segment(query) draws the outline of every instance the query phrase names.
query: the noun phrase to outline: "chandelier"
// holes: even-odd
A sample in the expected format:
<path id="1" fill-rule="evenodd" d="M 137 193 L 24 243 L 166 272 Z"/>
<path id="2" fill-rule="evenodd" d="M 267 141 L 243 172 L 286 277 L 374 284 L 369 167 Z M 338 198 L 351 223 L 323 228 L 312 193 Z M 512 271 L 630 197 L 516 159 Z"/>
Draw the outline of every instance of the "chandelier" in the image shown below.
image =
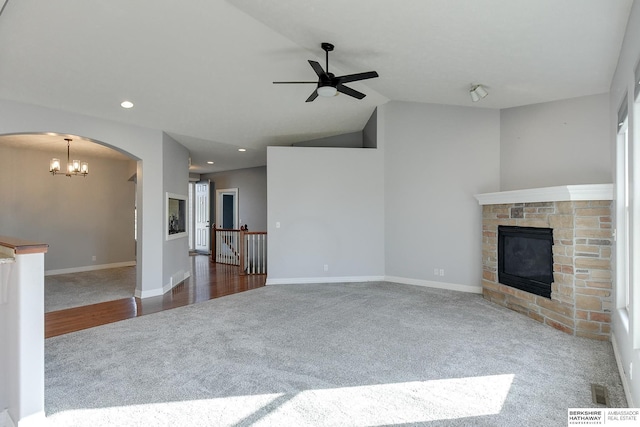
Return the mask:
<path id="1" fill-rule="evenodd" d="M 65 138 L 65 141 L 67 141 L 67 167 L 65 172 L 61 172 L 61 164 L 60 159 L 56 158 L 52 158 L 50 162 L 50 167 L 49 171 L 52 175 L 63 174 L 69 177 L 74 176 L 80 175 L 84 177 L 88 174 L 88 162 L 82 162 L 79 160 L 70 160 L 70 142 L 73 140 L 69 138 Z"/>

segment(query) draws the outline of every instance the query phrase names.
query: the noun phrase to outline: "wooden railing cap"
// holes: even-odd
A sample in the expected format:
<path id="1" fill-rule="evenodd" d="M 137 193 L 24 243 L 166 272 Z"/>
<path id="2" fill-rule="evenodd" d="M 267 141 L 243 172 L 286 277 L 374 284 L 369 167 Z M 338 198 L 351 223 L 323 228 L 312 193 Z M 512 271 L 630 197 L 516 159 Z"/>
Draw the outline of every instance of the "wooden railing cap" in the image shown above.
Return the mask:
<path id="1" fill-rule="evenodd" d="M 0 236 L 0 245 L 14 250 L 15 254 L 24 254 L 43 253 L 47 253 L 49 245 L 45 243 L 36 242 L 12 237 L 4 236 Z"/>

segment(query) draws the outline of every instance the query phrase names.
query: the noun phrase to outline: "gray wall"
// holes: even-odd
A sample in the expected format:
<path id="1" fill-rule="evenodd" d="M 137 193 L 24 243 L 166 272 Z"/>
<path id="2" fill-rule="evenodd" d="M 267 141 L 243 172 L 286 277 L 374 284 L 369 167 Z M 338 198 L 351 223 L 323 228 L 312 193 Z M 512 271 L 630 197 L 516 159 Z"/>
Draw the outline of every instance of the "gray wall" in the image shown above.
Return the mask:
<path id="1" fill-rule="evenodd" d="M 612 183 L 609 142 L 609 94 L 599 94 L 590 96 L 500 110 L 501 146 L 500 154 L 501 176 L 501 191 L 509 190 L 575 184 Z"/>
<path id="2" fill-rule="evenodd" d="M 377 123 L 377 109 L 373 111 L 373 112 L 370 118 L 365 126 L 362 131 L 363 144 L 363 148 L 377 148 L 377 132 L 378 128 Z"/>
<path id="3" fill-rule="evenodd" d="M 247 224 L 250 231 L 267 231 L 267 176 L 266 167 L 257 167 L 207 174 L 202 174 L 201 179 L 211 181 L 213 201 L 210 216 L 212 224 L 217 222 L 215 218 L 215 190 L 234 188 L 238 188 L 238 203 L 239 217 L 241 225 Z"/>
<path id="4" fill-rule="evenodd" d="M 293 146 L 304 147 L 332 147 L 355 148 L 363 148 L 363 136 L 362 132 L 353 132 L 351 133 L 338 135 L 306 141 L 294 143 Z"/>
<path id="5" fill-rule="evenodd" d="M 499 191 L 500 116 L 497 110 L 397 102 L 392 102 L 377 109 L 377 149 L 345 149 L 268 147 L 268 228 L 269 236 L 268 283 L 280 283 L 292 278 L 298 281 L 330 281 L 336 278 L 361 278 L 385 276 L 393 280 L 416 284 L 437 283 L 443 287 L 479 292 L 481 288 L 481 209 L 473 194 Z M 434 268 L 445 269 L 445 276 L 434 276 Z M 323 272 L 323 264 L 329 264 L 329 272 Z"/>
<path id="6" fill-rule="evenodd" d="M 384 146 L 385 204 L 385 273 L 389 276 L 460 285 L 477 289 L 481 289 L 481 209 L 473 194 L 499 191 L 499 162 L 500 118 L 497 110 L 400 102 L 392 102 L 378 108 L 378 119 L 379 126 L 378 147 Z M 445 269 L 445 276 L 434 275 L 434 268 Z"/>
<path id="7" fill-rule="evenodd" d="M 268 214 L 268 283 L 316 281 L 357 280 L 372 276 L 382 277 L 384 273 L 384 201 L 383 186 L 384 182 L 382 153 L 377 150 L 332 148 L 269 147 L 267 152 Z M 324 272 L 325 263 L 330 268 Z M 280 228 L 276 228 L 276 222 L 280 222 Z"/>
<path id="8" fill-rule="evenodd" d="M 163 186 L 163 177 L 166 168 L 163 159 L 163 136 L 162 131 L 100 119 L 94 117 L 4 100 L 0 100 L 0 134 L 45 133 L 51 132 L 63 135 L 76 135 L 98 141 L 107 146 L 118 149 L 138 159 L 137 166 L 136 206 L 138 210 L 137 275 L 136 296 L 147 297 L 162 295 L 164 279 L 162 269 L 157 267 L 163 263 L 163 258 L 182 257 L 188 263 L 188 252 L 176 251 L 164 244 L 164 222 L 165 190 Z M 172 168 L 187 169 L 187 164 L 180 158 L 174 163 L 170 162 Z M 2 185 L 11 185 L 22 177 L 18 175 L 12 177 L 7 184 L 3 181 Z M 11 230 L 1 230 L 10 235 L 16 234 Z"/>
<path id="9" fill-rule="evenodd" d="M 66 144 L 61 137 L 58 151 L 27 150 L 23 148 L 0 146 L 0 206 L 9 208 L 6 214 L 0 215 L 0 234 L 17 236 L 21 238 L 49 243 L 49 249 L 45 257 L 45 271 L 56 270 L 135 261 L 134 217 L 135 197 L 135 183 L 129 181 L 136 162 L 92 157 L 83 155 L 81 160 L 89 162 L 90 172 L 87 177 L 52 176 L 48 171 L 49 160 L 53 157 L 61 158 L 61 154 L 66 151 Z M 96 256 L 96 261 L 92 261 L 92 256 Z"/>
<path id="10" fill-rule="evenodd" d="M 189 154 L 188 150 L 177 142 L 167 134 L 163 134 L 163 187 L 165 192 L 176 194 L 188 199 L 188 189 L 189 175 L 188 170 Z M 164 241 L 165 247 L 162 266 L 163 268 L 163 283 L 165 291 L 169 289 L 171 285 L 175 285 L 180 282 L 190 274 L 189 258 L 182 256 L 175 256 L 172 254 L 188 254 L 189 248 L 187 235 L 179 238 Z M 165 206 L 163 213 L 165 231 L 168 226 L 167 208 L 166 207 L 167 199 L 165 193 Z M 175 167 L 181 163 L 184 167 Z M 186 208 L 187 202 L 184 203 Z"/>

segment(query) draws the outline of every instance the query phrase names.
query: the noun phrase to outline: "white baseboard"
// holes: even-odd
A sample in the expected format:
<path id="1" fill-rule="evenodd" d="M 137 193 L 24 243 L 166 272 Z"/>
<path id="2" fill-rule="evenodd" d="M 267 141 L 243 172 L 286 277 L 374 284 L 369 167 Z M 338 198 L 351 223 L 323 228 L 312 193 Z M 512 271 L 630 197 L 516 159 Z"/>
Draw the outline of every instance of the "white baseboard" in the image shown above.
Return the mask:
<path id="1" fill-rule="evenodd" d="M 361 282 L 384 281 L 384 276 L 347 276 L 345 277 L 323 277 L 301 278 L 295 278 L 275 279 L 267 278 L 266 285 L 298 284 L 311 284 L 334 283 L 352 283 Z"/>
<path id="2" fill-rule="evenodd" d="M 164 288 L 158 288 L 147 291 L 140 291 L 137 287 L 134 293 L 134 296 L 141 299 L 159 296 L 162 296 L 164 293 Z"/>
<path id="3" fill-rule="evenodd" d="M 127 262 L 122 262 L 106 264 L 86 266 L 72 268 L 53 270 L 49 270 L 45 271 L 45 276 L 74 273 L 106 269 L 122 267 L 136 266 L 136 261 L 125 261 Z"/>
<path id="4" fill-rule="evenodd" d="M 381 281 L 420 286 L 471 293 L 482 294 L 482 287 L 431 281 L 398 277 L 394 276 L 348 276 L 346 277 L 322 277 L 300 278 L 291 278 L 279 279 L 267 278 L 266 285 L 295 284 L 311 284 L 334 283 L 347 283 L 362 282 Z"/>
<path id="5" fill-rule="evenodd" d="M 191 276 L 190 271 L 184 272 L 179 272 L 171 278 L 168 284 L 166 284 L 161 288 L 154 289 L 147 291 L 142 292 L 138 289 L 135 290 L 134 295 L 137 298 L 143 299 L 152 297 L 161 296 L 170 291 L 176 286 Z"/>
<path id="6" fill-rule="evenodd" d="M 179 271 L 170 278 L 170 282 L 169 283 L 164 285 L 162 290 L 163 294 L 168 292 L 176 286 L 186 280 L 190 277 L 190 273 L 188 270 L 187 272 Z"/>
<path id="7" fill-rule="evenodd" d="M 0 412 L 0 427 L 15 427 L 19 425 L 19 427 L 42 427 L 48 425 L 44 411 L 41 411 L 23 418 L 16 424 L 9 414 L 7 410 L 3 410 L 5 411 Z"/>
<path id="8" fill-rule="evenodd" d="M 1 411 L 0 414 L 0 427 L 15 427 L 15 425 L 12 420 L 8 413 L 8 410 L 4 409 L 6 410 Z"/>
<path id="9" fill-rule="evenodd" d="M 633 397 L 630 392 L 630 387 L 627 380 L 623 366 L 619 348 L 616 337 L 615 333 L 611 332 L 611 340 L 615 358 L 619 373 L 621 379 L 627 402 L 627 406 L 630 408 L 637 408 L 633 401 Z"/>
<path id="10" fill-rule="evenodd" d="M 451 290 L 463 292 L 481 294 L 482 290 L 482 286 L 474 286 L 450 283 L 432 281 L 391 276 L 385 276 L 384 281 L 410 285 L 421 286 L 440 289 Z"/>

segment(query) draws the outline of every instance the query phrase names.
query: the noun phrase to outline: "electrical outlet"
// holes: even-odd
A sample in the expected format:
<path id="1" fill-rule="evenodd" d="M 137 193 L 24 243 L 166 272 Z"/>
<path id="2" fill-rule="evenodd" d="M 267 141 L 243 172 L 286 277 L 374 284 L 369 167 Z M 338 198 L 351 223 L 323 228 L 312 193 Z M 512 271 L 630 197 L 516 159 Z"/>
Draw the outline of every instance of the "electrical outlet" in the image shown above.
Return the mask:
<path id="1" fill-rule="evenodd" d="M 92 261 L 96 261 L 96 256 L 94 256 L 96 255 L 92 256 Z"/>
<path id="2" fill-rule="evenodd" d="M 444 276 L 445 274 L 445 270 L 443 269 L 441 269 L 439 270 L 440 276 Z"/>
<path id="3" fill-rule="evenodd" d="M 280 222 L 276 222 L 276 228 L 280 228 L 281 226 Z"/>
<path id="4" fill-rule="evenodd" d="M 434 268 L 434 275 L 437 276 L 439 275 L 439 271 L 438 268 Z"/>
<path id="5" fill-rule="evenodd" d="M 326 273 L 329 269 L 329 267 L 326 263 L 324 266 L 324 270 Z"/>

